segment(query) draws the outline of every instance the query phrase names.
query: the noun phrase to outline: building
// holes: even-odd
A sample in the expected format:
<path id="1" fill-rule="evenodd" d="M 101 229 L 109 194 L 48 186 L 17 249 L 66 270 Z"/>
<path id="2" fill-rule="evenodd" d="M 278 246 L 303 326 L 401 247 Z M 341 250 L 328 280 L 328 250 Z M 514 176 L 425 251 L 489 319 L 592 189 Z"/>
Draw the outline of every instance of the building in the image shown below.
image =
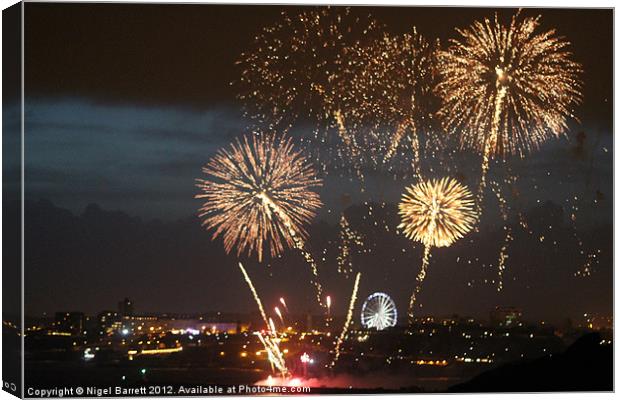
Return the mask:
<path id="1" fill-rule="evenodd" d="M 178 315 L 159 315 L 153 314 L 149 315 L 118 316 L 113 320 L 119 322 L 112 325 L 118 328 L 114 331 L 124 336 L 131 335 L 138 335 L 152 333 L 172 332 L 176 334 L 189 332 L 194 334 L 203 333 L 221 333 L 223 332 L 231 334 L 245 332 L 249 330 L 249 323 L 243 323 L 237 320 L 222 318 L 210 318 L 202 316 Z M 114 318 L 113 314 L 107 318 Z"/>
<path id="2" fill-rule="evenodd" d="M 501 327 L 511 327 L 520 326 L 522 316 L 522 312 L 520 308 L 509 306 L 498 306 L 490 312 L 490 319 L 491 325 Z"/>
<path id="3" fill-rule="evenodd" d="M 134 306 L 132 302 L 129 298 L 125 298 L 125 299 L 119 302 L 118 305 L 118 314 L 123 317 L 126 316 L 132 316 L 134 313 Z"/>
<path id="4" fill-rule="evenodd" d="M 97 323 L 99 327 L 98 335 L 110 335 L 122 328 L 121 327 L 122 325 L 121 316 L 117 312 L 111 311 L 103 311 L 97 315 Z"/>
<path id="5" fill-rule="evenodd" d="M 84 328 L 84 324 L 85 318 L 84 313 L 80 312 L 56 312 L 55 316 L 55 320 L 53 324 L 54 328 L 54 331 L 61 333 L 67 333 L 73 335 L 79 335 L 83 334 Z"/>

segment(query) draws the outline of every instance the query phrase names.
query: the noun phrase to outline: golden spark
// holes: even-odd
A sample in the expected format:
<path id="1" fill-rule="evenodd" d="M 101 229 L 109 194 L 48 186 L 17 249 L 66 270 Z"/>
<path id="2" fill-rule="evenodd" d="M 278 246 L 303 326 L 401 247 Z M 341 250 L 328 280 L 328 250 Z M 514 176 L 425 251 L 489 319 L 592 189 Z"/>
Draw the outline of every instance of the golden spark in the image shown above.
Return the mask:
<path id="1" fill-rule="evenodd" d="M 285 310 L 287 311 L 285 312 L 288 312 L 288 308 L 284 298 L 282 297 L 281 296 L 279 300 L 282 305 L 283 305 Z"/>
<path id="2" fill-rule="evenodd" d="M 287 376 L 288 372 L 283 355 L 279 348 L 279 340 L 277 336 L 277 331 L 272 319 L 267 317 L 260 298 L 250 278 L 240 261 L 238 264 L 246 282 L 248 285 L 267 328 L 273 337 L 261 335 L 261 332 L 255 332 L 268 355 L 268 359 L 271 365 L 276 367 L 281 373 L 283 377 Z"/>
<path id="3" fill-rule="evenodd" d="M 448 178 L 424 181 L 406 188 L 399 206 L 399 212 L 402 221 L 399 227 L 408 238 L 422 243 L 427 246 L 442 247 L 448 247 L 455 241 L 462 237 L 473 228 L 476 218 L 473 200 L 469 190 L 454 179 Z"/>
<path id="4" fill-rule="evenodd" d="M 410 299 L 409 310 L 409 323 L 413 323 L 413 309 L 415 305 L 416 298 L 426 274 L 426 270 L 430 260 L 430 247 L 447 247 L 468 233 L 474 226 L 477 216 L 472 195 L 468 188 L 451 178 L 441 178 L 443 179 L 424 181 L 406 188 L 399 205 L 399 214 L 401 218 L 401 223 L 398 227 L 408 239 L 420 242 L 424 245 L 424 252 L 421 269 L 417 277 L 417 284 Z"/>
<path id="5" fill-rule="evenodd" d="M 208 229 L 215 229 L 213 237 L 223 236 L 225 249 L 229 254 L 236 246 L 237 256 L 246 251 L 249 255 L 256 251 L 259 261 L 262 261 L 264 249 L 268 248 L 273 257 L 280 255 L 286 247 L 303 248 L 304 239 L 308 236 L 303 226 L 310 221 L 321 204 L 319 195 L 311 189 L 320 186 L 322 182 L 317 176 L 312 166 L 300 152 L 294 149 L 291 139 L 270 134 L 259 134 L 238 140 L 227 149 L 220 149 L 203 169 L 206 179 L 197 179 L 197 185 L 201 192 L 194 197 L 206 200 L 198 212 L 203 221 L 203 225 Z"/>
<path id="6" fill-rule="evenodd" d="M 331 140 L 327 134 L 333 127 L 337 127 L 338 141 L 335 145 L 336 154 L 329 154 L 324 159 L 329 159 L 338 154 L 344 155 L 357 154 L 360 150 L 354 136 L 346 127 L 343 110 L 346 93 L 339 89 L 339 83 L 344 77 L 343 72 L 349 68 L 346 53 L 362 39 L 377 33 L 377 23 L 368 16 L 358 16 L 347 7 L 316 7 L 297 14 L 282 13 L 281 21 L 272 26 L 266 27 L 255 38 L 253 48 L 243 53 L 237 63 L 241 69 L 241 78 L 235 84 L 239 90 L 238 96 L 246 105 L 246 113 L 260 124 L 286 131 L 300 119 L 313 121 L 316 125 L 313 138 L 322 143 Z"/>
<path id="7" fill-rule="evenodd" d="M 351 228 L 344 214 L 342 214 L 340 221 L 340 232 L 339 253 L 337 257 L 337 271 L 342 274 L 347 278 L 353 271 L 353 265 L 351 251 L 352 246 L 355 245 L 361 248 L 364 244 L 362 236 L 357 232 Z"/>
<path id="8" fill-rule="evenodd" d="M 260 331 L 253 333 L 258 337 L 266 352 L 268 356 L 268 359 L 273 367 L 274 366 L 279 370 L 283 378 L 285 378 L 289 375 L 289 371 L 286 365 L 284 357 L 282 352 L 279 347 L 279 343 L 280 339 L 276 337 L 271 337 L 267 335 L 263 335 Z"/>
<path id="9" fill-rule="evenodd" d="M 482 153 L 482 175 L 478 198 L 480 203 L 491 158 L 503 158 L 509 155 L 524 156 L 528 153 L 539 148 L 547 140 L 561 136 L 567 129 L 567 120 L 575 117 L 573 108 L 581 102 L 581 65 L 572 60 L 572 54 L 568 49 L 570 43 L 556 34 L 555 30 L 543 31 L 538 30 L 541 16 L 520 18 L 518 13 L 513 16 L 509 25 L 502 24 L 496 14 L 494 20 L 477 21 L 467 29 L 458 29 L 460 40 L 452 39 L 446 51 L 438 52 L 438 71 L 442 79 L 435 89 L 443 101 L 439 115 L 446 131 L 459 136 L 461 147 L 473 149 Z"/>
<path id="10" fill-rule="evenodd" d="M 241 262 L 238 263 L 238 264 L 246 282 L 248 285 L 261 314 L 266 326 L 269 327 L 269 320 L 266 314 L 264 309 L 260 298 L 249 276 L 246 271 Z"/>
<path id="11" fill-rule="evenodd" d="M 273 308 L 275 312 L 277 316 L 278 315 L 279 318 L 282 324 L 284 324 L 284 322 L 282 314 L 279 308 L 277 306 Z"/>
<path id="12" fill-rule="evenodd" d="M 508 248 L 509 244 L 514 238 L 512 234 L 512 228 L 509 224 L 508 217 L 509 219 L 507 202 L 502 193 L 500 186 L 497 182 L 491 181 L 491 190 L 496 196 L 499 204 L 500 214 L 503 221 L 503 229 L 505 233 L 503 242 L 500 251 L 498 259 L 498 282 L 497 291 L 501 291 L 503 288 L 503 280 L 506 267 L 506 261 L 509 257 L 508 252 Z M 515 180 L 514 176 L 507 179 L 507 184 L 514 184 Z"/>
<path id="13" fill-rule="evenodd" d="M 346 337 L 352 318 L 358 291 L 360 278 L 361 278 L 361 272 L 358 272 L 354 283 L 352 295 L 350 301 L 348 310 L 346 318 L 342 331 L 337 339 L 334 352 L 335 354 L 334 358 L 331 364 L 331 368 L 333 368 L 337 362 L 340 356 L 340 348 L 342 344 Z"/>
<path id="14" fill-rule="evenodd" d="M 272 318 L 269 318 L 268 322 L 269 322 L 268 326 L 271 334 L 275 337 L 276 337 L 278 333 Z"/>
<path id="15" fill-rule="evenodd" d="M 420 149 L 419 136 L 430 132 L 431 94 L 434 83 L 433 65 L 436 49 L 428 43 L 426 39 L 414 28 L 410 33 L 398 36 L 384 35 L 380 38 L 354 46 L 347 54 L 349 65 L 343 73 L 347 78 L 340 81 L 341 87 L 340 91 L 348 95 L 344 98 L 342 109 L 350 131 L 356 132 L 359 137 L 356 141 L 364 148 L 365 163 L 375 168 L 385 167 L 390 171 L 404 163 L 407 169 L 413 169 L 414 175 L 419 174 Z"/>

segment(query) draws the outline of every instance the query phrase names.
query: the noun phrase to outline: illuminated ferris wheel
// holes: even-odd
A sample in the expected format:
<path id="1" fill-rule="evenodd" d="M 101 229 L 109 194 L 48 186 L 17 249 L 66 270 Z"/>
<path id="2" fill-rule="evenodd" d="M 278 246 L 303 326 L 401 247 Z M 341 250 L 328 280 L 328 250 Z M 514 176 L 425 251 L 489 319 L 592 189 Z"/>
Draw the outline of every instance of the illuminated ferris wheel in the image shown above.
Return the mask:
<path id="1" fill-rule="evenodd" d="M 368 329 L 373 328 L 380 330 L 395 326 L 397 321 L 397 310 L 394 302 L 386 293 L 378 292 L 370 295 L 363 304 L 361 314 L 361 322 L 362 326 Z"/>

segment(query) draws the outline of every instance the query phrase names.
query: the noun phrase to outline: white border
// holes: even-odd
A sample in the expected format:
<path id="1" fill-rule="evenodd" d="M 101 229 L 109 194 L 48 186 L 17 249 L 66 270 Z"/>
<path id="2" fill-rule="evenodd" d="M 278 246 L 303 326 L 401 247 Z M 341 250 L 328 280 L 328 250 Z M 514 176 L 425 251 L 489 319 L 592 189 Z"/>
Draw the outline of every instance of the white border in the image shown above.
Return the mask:
<path id="1" fill-rule="evenodd" d="M 487 7 L 491 8 L 506 7 L 532 7 L 541 8 L 545 7 L 562 8 L 615 8 L 615 1 L 592 0 L 587 2 L 575 0 L 547 0 L 543 1 L 527 0 L 516 1 L 512 0 L 489 0 L 467 1 L 458 0 L 423 2 L 419 1 L 393 0 L 382 2 L 375 0 L 353 0 L 325 1 L 309 0 L 269 1 L 265 0 L 243 1 L 202 1 L 188 0 L 182 1 L 153 0 L 149 1 L 135 1 L 131 3 L 170 3 L 219 4 L 312 4 L 365 5 L 388 6 L 392 5 L 409 6 L 426 6 Z M 461 394 L 460 396 L 472 397 L 472 396 L 488 398 L 500 396 L 504 399 L 516 399 L 525 396 L 529 398 L 545 398 L 557 400 L 580 400 L 584 398 L 584 393 L 571 393 L 537 394 Z M 22 212 L 21 219 L 23 228 L 24 218 L 23 208 L 24 186 L 24 87 L 23 71 L 24 63 L 24 55 L 23 38 L 24 34 L 23 15 L 23 3 L 22 5 L 22 105 L 21 127 L 22 145 L 21 151 L 22 163 L 21 167 L 22 181 Z M 413 396 L 421 399 L 454 396 L 450 394 L 422 395 L 372 395 L 373 398 L 399 398 Z M 619 178 L 616 172 L 615 156 L 620 149 L 618 141 L 614 140 L 614 199 L 618 199 L 619 191 L 617 183 Z M 615 28 L 616 15 L 614 9 L 614 78 L 616 75 L 616 67 L 615 56 L 618 51 L 618 34 Z M 620 109 L 615 96 L 617 83 L 614 79 L 614 135 L 615 133 L 615 117 Z M 608 393 L 587 393 L 587 398 L 608 398 L 615 395 Z M 24 258 L 23 233 L 22 228 L 22 305 L 24 300 L 24 273 L 23 264 Z M 618 248 L 620 240 L 616 234 L 616 217 L 614 200 L 614 249 Z M 17 2 L 9 0 L 0 0 L 0 5 L 3 10 Z M 0 400 L 6 400 L 15 398 L 6 392 L 0 390 Z M 336 399 L 344 396 L 323 395 L 322 399 Z M 619 371 L 614 367 L 614 382 L 618 382 Z M 618 281 L 618 275 L 614 272 L 614 289 Z M 0 173 L 2 169 L 1 141 L 0 143 Z M 347 398 L 370 397 L 357 395 L 347 395 Z M 614 311 L 618 300 L 614 292 Z M 22 331 L 24 330 L 23 307 L 22 309 Z M 616 346 L 614 346 L 614 362 L 617 354 Z M 239 395 L 225 398 L 244 398 Z M 129 2 L 105 1 L 112 3 L 127 3 Z M 0 230 L 0 243 L 3 236 Z M 22 364 L 22 383 L 24 373 Z M 81 2 L 68 0 L 63 2 Z M 23 351 L 23 335 L 22 337 L 22 353 Z M 0 33 L 2 23 L 0 18 Z M 0 207 L 3 201 L 0 197 Z M 0 362 L 0 375 L 2 366 Z M 0 340 L 0 351 L 2 350 Z"/>

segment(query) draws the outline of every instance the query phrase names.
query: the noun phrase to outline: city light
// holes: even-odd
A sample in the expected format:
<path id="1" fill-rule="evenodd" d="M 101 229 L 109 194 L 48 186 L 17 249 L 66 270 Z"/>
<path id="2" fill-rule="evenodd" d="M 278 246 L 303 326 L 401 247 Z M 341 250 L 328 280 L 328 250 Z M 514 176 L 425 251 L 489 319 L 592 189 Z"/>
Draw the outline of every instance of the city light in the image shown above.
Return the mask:
<path id="1" fill-rule="evenodd" d="M 91 348 L 86 348 L 84 351 L 83 356 L 85 360 L 90 360 L 96 357 L 95 356 L 95 355 Z"/>
<path id="2" fill-rule="evenodd" d="M 305 351 L 300 357 L 300 361 L 305 364 L 308 363 L 312 364 L 314 363 L 314 359 L 312 359 Z"/>
<path id="3" fill-rule="evenodd" d="M 179 352 L 183 350 L 183 347 L 178 347 L 174 348 L 154 349 L 146 349 L 141 351 L 140 354 L 147 355 L 167 354 Z"/>

